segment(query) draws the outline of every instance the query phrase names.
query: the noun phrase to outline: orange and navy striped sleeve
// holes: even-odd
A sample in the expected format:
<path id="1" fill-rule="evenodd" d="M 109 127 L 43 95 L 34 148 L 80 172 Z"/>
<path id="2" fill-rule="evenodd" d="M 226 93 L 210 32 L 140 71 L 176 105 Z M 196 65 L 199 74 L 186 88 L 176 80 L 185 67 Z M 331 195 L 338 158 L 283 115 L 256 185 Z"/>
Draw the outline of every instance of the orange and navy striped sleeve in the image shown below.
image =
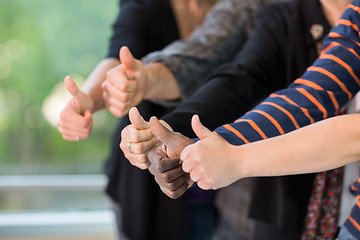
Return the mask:
<path id="1" fill-rule="evenodd" d="M 360 89 L 360 0 L 356 0 L 350 5 L 335 26 L 324 40 L 324 47 L 318 59 L 307 70 L 300 78 L 295 80 L 288 88 L 276 92 L 272 94 L 256 107 L 234 122 L 220 127 L 215 130 L 223 139 L 232 144 L 239 145 L 248 143 L 283 134 L 318 121 L 337 115 L 340 111 Z M 345 225 L 354 236 L 360 237 L 360 201 L 359 201 Z"/>
<path id="2" fill-rule="evenodd" d="M 292 131 L 296 129 L 324 119 L 337 115 L 340 111 L 360 89 L 360 15 L 359 5 L 360 1 L 355 1 L 350 5 L 336 25 L 324 40 L 324 47 L 318 59 L 307 70 L 301 77 L 297 79 L 287 88 L 276 92 L 272 94 L 256 107 L 234 122 L 218 128 L 215 131 L 228 142 L 235 145 L 239 145 L 272 137 Z"/>

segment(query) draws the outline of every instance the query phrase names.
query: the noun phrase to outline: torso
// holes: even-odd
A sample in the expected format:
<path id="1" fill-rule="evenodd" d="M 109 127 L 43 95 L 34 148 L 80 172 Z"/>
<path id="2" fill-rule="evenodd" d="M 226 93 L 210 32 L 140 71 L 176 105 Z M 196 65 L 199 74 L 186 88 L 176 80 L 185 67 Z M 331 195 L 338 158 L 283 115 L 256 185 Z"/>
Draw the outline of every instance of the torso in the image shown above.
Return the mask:
<path id="1" fill-rule="evenodd" d="M 216 0 L 171 0 L 170 2 L 177 22 L 179 30 L 180 35 L 182 39 L 187 38 L 196 27 L 202 23 L 205 16 L 209 9 L 211 9 L 213 5 L 218 1 Z"/>

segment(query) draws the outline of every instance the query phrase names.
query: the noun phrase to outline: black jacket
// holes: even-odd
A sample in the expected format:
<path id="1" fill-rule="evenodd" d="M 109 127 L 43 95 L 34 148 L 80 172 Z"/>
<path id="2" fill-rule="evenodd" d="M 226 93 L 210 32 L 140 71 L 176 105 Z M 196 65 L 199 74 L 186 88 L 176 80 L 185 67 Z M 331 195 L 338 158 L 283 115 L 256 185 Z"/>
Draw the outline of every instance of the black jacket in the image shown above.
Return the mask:
<path id="1" fill-rule="evenodd" d="M 258 14 L 254 31 L 241 52 L 237 56 L 235 61 L 222 66 L 210 77 L 208 82 L 183 104 L 178 107 L 173 113 L 166 115 L 162 118 L 172 126 L 174 130 L 182 133 L 187 136 L 195 137 L 190 125 L 190 119 L 193 114 L 199 114 L 204 125 L 211 129 L 230 122 L 234 121 L 271 93 L 286 87 L 297 78 L 303 74 L 307 67 L 311 65 L 318 55 L 316 41 L 310 31 L 313 24 L 320 24 L 324 30 L 324 35 L 328 33 L 330 27 L 321 9 L 320 3 L 315 0 L 297 0 L 286 3 L 275 3 L 265 6 Z M 250 217 L 256 220 L 267 222 L 287 232 L 301 234 L 309 197 L 311 192 L 314 174 L 303 175 L 278 177 L 256 178 L 250 210 Z M 231 191 L 237 191 L 236 187 Z"/>
<path id="2" fill-rule="evenodd" d="M 187 205 L 187 201 L 185 196 L 179 199 L 175 200 L 170 199 L 162 192 L 151 174 L 147 171 L 141 170 L 131 165 L 125 157 L 119 147 L 121 130 L 130 123 L 127 115 L 121 119 L 113 137 L 112 143 L 110 147 L 110 154 L 106 162 L 105 172 L 108 177 L 109 181 L 106 187 L 106 193 L 116 202 L 121 205 L 121 210 L 120 221 L 122 230 L 128 238 L 135 240 L 158 239 L 168 239 L 169 236 L 179 240 L 187 239 L 188 228 Z M 119 54 L 119 49 L 123 46 L 128 46 L 133 55 L 138 59 L 151 52 L 162 49 L 173 41 L 179 39 L 179 35 L 177 26 L 174 15 L 171 8 L 169 0 L 122 0 L 120 4 L 120 12 L 113 26 L 113 35 L 111 38 L 108 57 L 118 58 Z M 147 101 L 143 101 L 138 106 L 140 112 L 147 120 L 152 116 L 160 117 L 172 109 L 165 108 Z"/>

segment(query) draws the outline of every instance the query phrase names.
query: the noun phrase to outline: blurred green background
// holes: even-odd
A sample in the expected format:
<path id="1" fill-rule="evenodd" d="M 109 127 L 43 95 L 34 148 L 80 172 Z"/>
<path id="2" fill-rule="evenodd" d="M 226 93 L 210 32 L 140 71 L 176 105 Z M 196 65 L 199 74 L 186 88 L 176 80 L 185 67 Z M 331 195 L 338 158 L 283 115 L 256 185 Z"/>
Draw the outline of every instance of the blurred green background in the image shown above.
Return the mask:
<path id="1" fill-rule="evenodd" d="M 118 12 L 118 0 L 0 0 L 0 175 L 57 174 L 81 174 L 102 173 L 103 163 L 109 151 L 109 142 L 117 120 L 106 111 L 95 114 L 93 131 L 88 139 L 77 143 L 64 141 L 58 132 L 56 125 L 59 113 L 69 98 L 63 85 L 63 76 L 72 75 L 77 83 L 81 84 L 98 62 L 106 55 L 112 24 Z"/>

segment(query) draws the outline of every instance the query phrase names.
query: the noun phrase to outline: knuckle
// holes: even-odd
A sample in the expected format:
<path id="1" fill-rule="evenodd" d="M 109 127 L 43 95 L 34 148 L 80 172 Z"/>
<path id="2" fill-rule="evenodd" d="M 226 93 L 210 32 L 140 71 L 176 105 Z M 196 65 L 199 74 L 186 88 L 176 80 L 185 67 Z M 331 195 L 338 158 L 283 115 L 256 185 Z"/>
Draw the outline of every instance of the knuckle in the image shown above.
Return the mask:
<path id="1" fill-rule="evenodd" d="M 143 163 L 144 164 L 148 162 L 148 160 L 145 154 L 141 154 L 139 158 L 139 162 Z"/>
<path id="2" fill-rule="evenodd" d="M 126 143 L 125 145 L 125 143 L 122 139 L 119 145 L 120 149 L 122 149 L 124 151 Z"/>
<path id="3" fill-rule="evenodd" d="M 178 186 L 173 182 L 167 184 L 167 188 L 172 191 L 176 190 Z"/>
<path id="4" fill-rule="evenodd" d="M 172 183 L 174 178 L 172 174 L 165 173 L 161 174 L 163 175 L 162 178 L 163 176 L 163 181 L 169 184 L 171 184 Z"/>
<path id="5" fill-rule="evenodd" d="M 136 128 L 132 126 L 133 127 L 129 127 L 128 132 L 129 133 L 127 133 L 129 137 L 132 140 L 130 141 L 139 142 L 139 132 Z"/>
<path id="6" fill-rule="evenodd" d="M 67 115 L 63 112 L 62 112 L 58 115 L 60 115 L 60 120 L 65 118 L 65 115 Z"/>
<path id="7" fill-rule="evenodd" d="M 169 193 L 169 197 L 173 199 L 177 199 L 182 195 L 177 191 L 170 191 Z"/>
<path id="8" fill-rule="evenodd" d="M 170 174 L 168 174 L 164 173 L 163 176 L 163 180 L 168 183 L 170 184 L 173 178 L 172 178 Z"/>

